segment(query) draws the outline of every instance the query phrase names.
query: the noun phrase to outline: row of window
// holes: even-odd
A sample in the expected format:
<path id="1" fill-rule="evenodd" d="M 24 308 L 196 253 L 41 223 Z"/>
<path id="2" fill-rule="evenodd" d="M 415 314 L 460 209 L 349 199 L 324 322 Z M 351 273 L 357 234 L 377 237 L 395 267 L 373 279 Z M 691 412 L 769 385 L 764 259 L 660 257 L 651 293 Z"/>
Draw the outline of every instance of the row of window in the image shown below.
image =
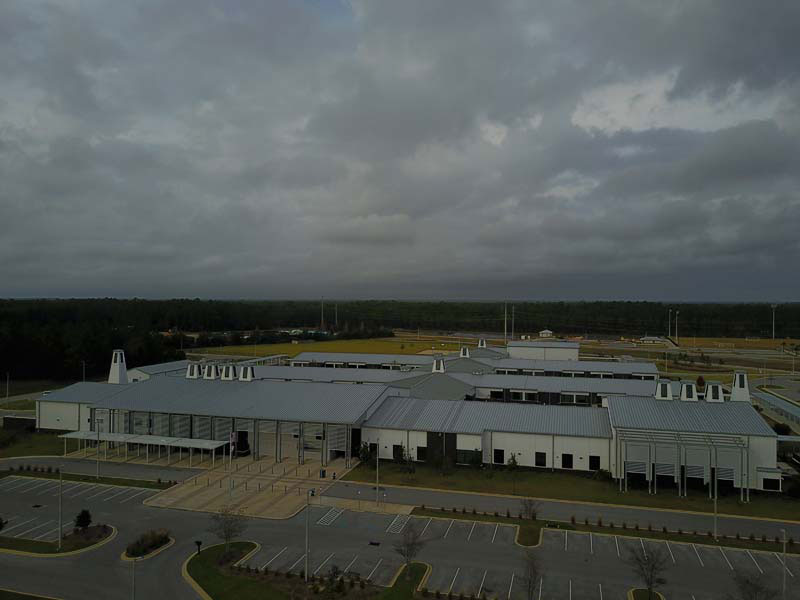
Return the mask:
<path id="1" fill-rule="evenodd" d="M 525 392 L 518 390 L 489 390 L 489 399 L 503 402 L 506 398 L 506 391 L 508 400 L 515 402 L 527 402 L 545 404 L 569 404 L 588 405 L 592 403 L 592 394 L 588 393 L 569 393 L 547 392 Z"/>
<path id="2" fill-rule="evenodd" d="M 611 379 L 645 380 L 656 380 L 656 374 L 622 374 L 577 372 L 551 371 L 541 371 L 525 369 L 501 369 L 499 368 L 494 370 L 496 374 L 507 375 L 541 376 L 552 377 L 569 377 Z"/>
<path id="3" fill-rule="evenodd" d="M 456 463 L 467 465 L 479 465 L 483 462 L 481 450 L 459 450 L 456 451 Z M 534 461 L 534 466 L 539 467 L 547 467 L 547 452 L 535 452 Z M 493 452 L 493 463 L 500 465 L 506 464 L 505 450 L 496 448 Z M 562 453 L 561 458 L 561 468 L 566 469 L 573 469 L 573 454 L 569 453 Z M 589 455 L 589 470 L 595 471 L 600 469 L 600 456 L 596 455 Z M 416 460 L 423 462 L 427 460 L 427 447 L 417 446 L 416 451 Z M 402 455 L 402 445 L 393 445 L 393 454 L 396 458 Z"/>

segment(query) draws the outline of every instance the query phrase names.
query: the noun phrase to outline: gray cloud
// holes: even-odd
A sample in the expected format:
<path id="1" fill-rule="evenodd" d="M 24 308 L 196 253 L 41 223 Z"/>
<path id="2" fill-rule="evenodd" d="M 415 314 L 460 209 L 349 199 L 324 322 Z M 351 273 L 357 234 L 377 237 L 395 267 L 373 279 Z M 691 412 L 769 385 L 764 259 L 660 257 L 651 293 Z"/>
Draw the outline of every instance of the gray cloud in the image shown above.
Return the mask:
<path id="1" fill-rule="evenodd" d="M 623 0 L 604 2 L 231 2 L 180 1 L 113 4 L 24 1 L 0 3 L 0 276 L 4 296 L 153 296 L 255 297 L 644 298 L 714 300 L 797 299 L 800 213 L 800 44 L 793 30 L 800 10 L 796 2 L 668 2 L 655 5 Z"/>

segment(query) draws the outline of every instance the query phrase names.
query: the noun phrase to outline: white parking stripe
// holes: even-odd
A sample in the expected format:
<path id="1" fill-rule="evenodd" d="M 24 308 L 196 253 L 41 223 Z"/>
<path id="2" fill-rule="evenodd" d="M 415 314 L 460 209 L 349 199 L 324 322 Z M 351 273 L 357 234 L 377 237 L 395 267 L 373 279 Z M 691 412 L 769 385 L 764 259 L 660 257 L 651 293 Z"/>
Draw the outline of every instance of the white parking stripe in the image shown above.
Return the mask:
<path id="1" fill-rule="evenodd" d="M 3 533 L 3 535 L 7 535 L 9 531 L 25 525 L 26 524 L 32 522 L 36 520 L 35 518 L 31 518 L 30 520 L 24 521 L 13 526 L 8 528 L 4 528 Z"/>
<path id="2" fill-rule="evenodd" d="M 9 476 L 5 478 L 3 479 L 5 480 L 0 481 L 0 489 L 4 488 L 8 486 L 9 487 L 18 482 L 20 478 L 15 476 Z"/>
<path id="3" fill-rule="evenodd" d="M 382 562 L 382 558 L 380 559 L 379 559 L 375 566 L 370 573 L 367 578 L 367 581 L 370 581 L 373 575 L 378 568 Z"/>
<path id="4" fill-rule="evenodd" d="M 794 577 L 793 573 L 792 572 L 784 562 L 781 557 L 776 551 L 774 554 L 779 563 L 781 564 L 788 574 L 792 577 Z"/>
<path id="5" fill-rule="evenodd" d="M 108 492 L 108 488 L 107 486 L 103 486 L 98 484 L 98 485 L 101 489 L 95 493 L 91 495 L 86 497 L 86 499 L 90 499 L 101 494 L 107 493 Z"/>
<path id="6" fill-rule="evenodd" d="M 467 538 L 467 541 L 470 541 L 472 535 L 474 530 L 477 523 L 477 521 L 474 521 Z"/>
<path id="7" fill-rule="evenodd" d="M 331 553 L 317 568 L 313 573 L 313 575 L 316 575 L 322 568 L 335 554 L 336 553 Z"/>
<path id="8" fill-rule="evenodd" d="M 673 564 L 676 562 L 672 551 L 668 540 L 666 540 L 666 546 L 668 550 L 672 560 Z"/>
<path id="9" fill-rule="evenodd" d="M 763 571 L 759 564 L 749 550 L 744 551 L 748 554 L 759 571 L 760 574 L 763 574 Z"/>
<path id="10" fill-rule="evenodd" d="M 95 484 L 90 484 L 86 485 L 83 485 L 77 493 L 70 495 L 66 496 L 69 497 L 76 497 L 88 492 L 88 491 L 96 489 L 97 485 Z"/>
<path id="11" fill-rule="evenodd" d="M 432 520 L 432 518 L 429 518 L 427 522 L 420 535 L 420 537 L 424 534 L 430 524 Z"/>
<path id="12" fill-rule="evenodd" d="M 448 594 L 452 593 L 452 589 L 460 571 L 460 567 L 457 567 L 457 568 L 453 577 L 451 581 L 451 583 L 448 590 Z"/>
<path id="13" fill-rule="evenodd" d="M 349 571 L 352 566 L 356 561 L 358 559 L 358 555 L 355 555 L 353 559 L 347 566 L 343 572 L 343 574 L 345 574 Z"/>
<path id="14" fill-rule="evenodd" d="M 568 547 L 568 533 L 566 529 L 564 532 L 564 551 L 567 551 Z"/>
<path id="15" fill-rule="evenodd" d="M 11 521 L 20 518 L 17 516 L 12 516 L 5 520 L 6 524 Z"/>
<path id="16" fill-rule="evenodd" d="M 728 559 L 721 545 L 719 548 L 722 555 L 728 565 L 731 570 L 734 570 L 732 565 Z"/>
<path id="17" fill-rule="evenodd" d="M 515 574 L 513 571 L 512 574 L 510 581 L 507 597 L 510 600 L 514 581 Z"/>
<path id="18" fill-rule="evenodd" d="M 301 557 L 297 559 L 297 560 L 288 570 L 290 571 L 294 569 L 305 557 L 305 552 Z"/>
<path id="19" fill-rule="evenodd" d="M 58 532 L 59 528 L 55 527 L 36 537 L 35 540 L 39 540 L 43 538 L 48 537 L 53 534 L 57 532 Z M 62 525 L 62 529 L 66 529 L 71 525 L 68 523 L 66 523 Z"/>
<path id="20" fill-rule="evenodd" d="M 482 592 L 486 576 L 488 571 L 486 570 L 485 570 L 481 581 L 477 595 L 478 598 L 482 597 L 481 596 L 481 592 Z"/>
<path id="21" fill-rule="evenodd" d="M 455 520 L 451 519 L 450 523 L 443 537 L 443 539 L 446 539 L 452 526 Z"/>
<path id="22" fill-rule="evenodd" d="M 11 491 L 11 490 L 23 487 L 31 483 L 31 481 L 35 481 L 37 480 L 32 480 L 28 478 L 21 478 L 3 491 Z"/>
<path id="23" fill-rule="evenodd" d="M 55 522 L 54 520 L 48 520 L 48 521 L 29 529 L 15 535 L 14 537 L 17 538 L 21 537 L 36 530 L 49 525 Z"/>
<path id="24" fill-rule="evenodd" d="M 273 562 L 281 555 L 286 551 L 288 547 L 284 547 L 283 549 L 279 551 L 276 555 L 261 567 L 262 570 L 266 568 Z"/>
<path id="25" fill-rule="evenodd" d="M 31 491 L 40 487 L 45 486 L 53 482 L 52 481 L 46 480 L 45 480 L 25 490 L 27 491 Z"/>
<path id="26" fill-rule="evenodd" d="M 129 488 L 125 488 L 120 491 L 105 498 L 102 500 L 107 501 L 112 499 L 123 494 L 130 493 L 131 490 Z"/>
<path id="27" fill-rule="evenodd" d="M 616 549 L 618 557 L 620 557 L 620 552 L 619 547 L 618 538 L 615 534 L 614 536 L 616 547 Z"/>
<path id="28" fill-rule="evenodd" d="M 53 485 L 45 488 L 39 491 L 37 495 L 44 495 L 53 492 L 52 496 L 57 496 L 59 492 L 58 493 L 59 485 L 57 481 Z M 70 491 L 74 490 L 78 486 L 68 484 L 64 484 L 63 491 Z"/>
<path id="29" fill-rule="evenodd" d="M 643 556 L 646 561 L 647 559 L 647 554 L 644 546 L 643 539 L 644 538 L 640 538 L 641 548 L 642 546 Z"/>
<path id="30" fill-rule="evenodd" d="M 120 499 L 120 503 L 124 503 L 136 497 L 148 492 L 149 490 L 142 490 L 138 492 L 121 500 Z"/>
<path id="31" fill-rule="evenodd" d="M 702 567 L 704 564 L 695 545 L 696 544 L 691 544 L 699 561 Z"/>
<path id="32" fill-rule="evenodd" d="M 598 585 L 599 587 L 599 592 L 600 600 L 603 600 L 602 586 L 603 585 L 599 583 Z"/>
<path id="33" fill-rule="evenodd" d="M 499 526 L 499 523 L 497 523 L 495 527 L 491 542 L 493 544 L 495 540 Z"/>
<path id="34" fill-rule="evenodd" d="M 589 533 L 590 539 L 590 554 L 593 554 L 593 536 L 591 532 Z"/>
<path id="35" fill-rule="evenodd" d="M 542 595 L 543 577 L 540 577 L 540 584 L 539 589 L 538 600 L 541 600 Z"/>

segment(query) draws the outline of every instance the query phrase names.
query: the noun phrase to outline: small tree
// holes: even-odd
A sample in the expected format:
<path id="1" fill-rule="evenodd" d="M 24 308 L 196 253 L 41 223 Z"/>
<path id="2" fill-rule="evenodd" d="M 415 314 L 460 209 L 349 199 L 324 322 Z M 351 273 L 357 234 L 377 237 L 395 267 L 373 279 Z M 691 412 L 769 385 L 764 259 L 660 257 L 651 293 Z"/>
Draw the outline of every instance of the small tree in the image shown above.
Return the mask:
<path id="1" fill-rule="evenodd" d="M 74 519 L 75 527 L 83 531 L 84 531 L 91 525 L 92 521 L 91 513 L 86 509 L 82 509 Z"/>
<path id="2" fill-rule="evenodd" d="M 368 443 L 363 441 L 359 449 L 359 460 L 363 463 L 368 463 L 372 460 L 373 456 L 372 452 Z"/>
<path id="3" fill-rule="evenodd" d="M 526 550 L 523 555 L 523 565 L 522 582 L 526 600 L 534 600 L 537 596 L 537 584 L 540 578 L 540 568 L 536 556 L 532 550 Z"/>
<path id="4" fill-rule="evenodd" d="M 701 390 L 705 388 L 705 381 L 703 376 L 699 375 L 696 380 L 696 386 L 698 390 Z"/>
<path id="5" fill-rule="evenodd" d="M 733 577 L 735 589 L 734 593 L 730 593 L 725 597 L 731 600 L 771 600 L 778 597 L 778 591 L 769 585 L 766 577 L 762 573 L 749 572 L 745 571 L 743 572 L 736 572 Z"/>
<path id="6" fill-rule="evenodd" d="M 510 474 L 512 482 L 512 493 L 515 494 L 516 492 L 516 481 L 518 473 L 519 467 L 515 452 L 511 454 L 507 462 L 507 468 Z"/>
<path id="7" fill-rule="evenodd" d="M 0 516 L 0 531 L 2 531 L 2 530 L 7 522 L 8 521 L 4 521 Z"/>
<path id="8" fill-rule="evenodd" d="M 627 562 L 648 593 L 648 600 L 653 600 L 655 590 L 666 583 L 666 579 L 663 576 L 668 568 L 669 557 L 660 546 L 646 555 L 638 552 L 634 550 L 630 550 Z"/>
<path id="9" fill-rule="evenodd" d="M 246 519 L 240 513 L 235 511 L 232 506 L 224 506 L 210 516 L 211 524 L 208 531 L 220 539 L 225 543 L 225 554 L 228 553 L 231 541 L 243 534 L 247 527 Z"/>
<path id="10" fill-rule="evenodd" d="M 401 540 L 394 544 L 394 549 L 403 559 L 406 569 L 406 578 L 410 578 L 410 564 L 423 548 L 425 543 L 422 539 L 421 532 L 412 524 L 408 524 L 403 533 Z"/>
<path id="11" fill-rule="evenodd" d="M 520 503 L 520 511 L 524 518 L 532 520 L 537 520 L 539 512 L 541 508 L 541 503 L 531 498 L 524 498 Z"/>

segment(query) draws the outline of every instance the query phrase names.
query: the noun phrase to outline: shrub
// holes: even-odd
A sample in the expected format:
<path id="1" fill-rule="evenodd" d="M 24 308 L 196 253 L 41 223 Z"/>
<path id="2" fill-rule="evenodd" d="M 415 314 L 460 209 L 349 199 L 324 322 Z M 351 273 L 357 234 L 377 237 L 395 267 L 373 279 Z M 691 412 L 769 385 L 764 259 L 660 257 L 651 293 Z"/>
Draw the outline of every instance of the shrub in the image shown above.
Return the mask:
<path id="1" fill-rule="evenodd" d="M 464 507 L 462 507 L 461 513 L 464 514 L 466 514 L 466 508 Z"/>
<path id="2" fill-rule="evenodd" d="M 435 597 L 436 599 L 440 599 L 441 598 L 441 594 L 439 590 L 437 589 L 435 592 Z"/>
<path id="3" fill-rule="evenodd" d="M 292 572 L 288 570 L 287 570 L 285 575 L 287 579 L 291 579 L 293 576 Z"/>
<path id="4" fill-rule="evenodd" d="M 627 529 L 627 525 L 626 522 L 623 521 L 622 523 L 622 527 L 623 529 Z"/>
<path id="5" fill-rule="evenodd" d="M 651 532 L 652 532 L 652 524 L 648 523 L 648 531 Z"/>
<path id="6" fill-rule="evenodd" d="M 457 511 L 456 507 L 453 507 L 452 510 L 453 513 L 457 513 Z"/>
<path id="7" fill-rule="evenodd" d="M 359 586 L 362 591 L 365 587 L 365 583 L 364 580 L 360 579 L 359 580 Z"/>
<path id="8" fill-rule="evenodd" d="M 352 577 L 349 581 L 349 586 L 352 590 L 355 586 L 355 582 L 356 583 L 354 579 Z"/>
<path id="9" fill-rule="evenodd" d="M 424 510 L 425 510 L 426 507 L 425 504 L 421 504 L 421 509 Z"/>
<path id="10" fill-rule="evenodd" d="M 711 532 L 710 529 L 707 533 L 707 536 L 710 538 L 714 537 L 713 536 L 712 530 Z"/>
<path id="11" fill-rule="evenodd" d="M 774 542 L 777 544 L 781 543 L 780 542 L 780 538 L 777 536 L 774 537 Z"/>
<path id="12" fill-rule="evenodd" d="M 570 523 L 574 525 L 576 523 L 576 519 L 574 515 L 573 514 L 570 518 Z"/>
<path id="13" fill-rule="evenodd" d="M 603 526 L 603 522 L 602 517 L 598 517 L 597 520 L 597 525 L 598 527 L 602 527 Z"/>
<path id="14" fill-rule="evenodd" d="M 678 529 L 678 534 L 681 535 L 683 534 L 683 532 L 681 528 Z"/>
<path id="15" fill-rule="evenodd" d="M 86 509 L 82 509 L 75 518 L 75 528 L 85 531 L 91 524 L 92 520 L 91 513 Z"/>
<path id="16" fill-rule="evenodd" d="M 478 514 L 476 512 L 476 510 L 473 506 L 472 510 L 472 514 L 474 515 Z"/>
<path id="17" fill-rule="evenodd" d="M 315 595 L 319 593 L 319 586 L 315 584 L 314 584 L 312 588 L 312 591 Z"/>
<path id="18" fill-rule="evenodd" d="M 494 511 L 494 516 L 496 517 L 500 516 L 499 515 L 497 511 Z"/>
<path id="19" fill-rule="evenodd" d="M 737 532 L 735 536 L 735 539 L 739 540 L 740 538 L 740 534 Z"/>
<path id="20" fill-rule="evenodd" d="M 142 534 L 135 540 L 128 545 L 126 552 L 129 557 L 138 557 L 143 556 L 161 547 L 169 542 L 169 531 L 165 529 L 157 529 L 148 531 Z"/>
<path id="21" fill-rule="evenodd" d="M 762 542 L 766 542 L 766 535 L 764 534 L 762 534 L 761 539 Z"/>
<path id="22" fill-rule="evenodd" d="M 638 522 L 634 525 L 634 529 L 637 531 L 639 531 L 639 526 Z"/>
<path id="23" fill-rule="evenodd" d="M 162 482 L 161 478 L 158 478 L 157 481 L 158 484 L 161 484 Z"/>
<path id="24" fill-rule="evenodd" d="M 423 597 L 428 597 L 429 593 L 427 588 L 425 587 L 426 588 L 422 588 L 421 593 Z"/>
<path id="25" fill-rule="evenodd" d="M 506 517 L 509 518 L 511 517 L 510 511 L 507 507 L 506 512 Z"/>
<path id="26" fill-rule="evenodd" d="M 789 539 L 787 540 L 789 545 L 793 545 L 794 543 L 794 542 L 793 538 L 789 537 L 791 538 L 787 538 Z"/>
<path id="27" fill-rule="evenodd" d="M 587 516 L 585 519 L 584 517 L 584 525 L 588 526 L 589 524 L 589 520 Z"/>

